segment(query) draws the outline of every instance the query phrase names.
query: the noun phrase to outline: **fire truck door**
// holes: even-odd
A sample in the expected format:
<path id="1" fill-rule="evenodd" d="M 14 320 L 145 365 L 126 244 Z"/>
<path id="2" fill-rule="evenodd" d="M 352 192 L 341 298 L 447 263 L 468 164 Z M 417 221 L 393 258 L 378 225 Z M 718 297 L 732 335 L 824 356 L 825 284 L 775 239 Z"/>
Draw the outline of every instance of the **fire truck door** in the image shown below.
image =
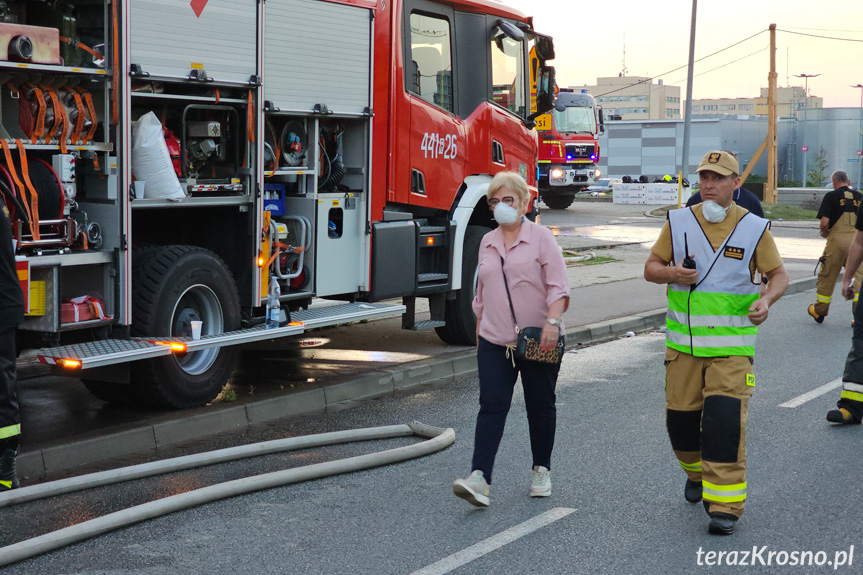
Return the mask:
<path id="1" fill-rule="evenodd" d="M 405 73 L 411 81 L 407 83 L 410 96 L 410 203 L 441 207 L 442 198 L 449 198 L 462 182 L 466 148 L 465 133 L 462 122 L 454 115 L 455 99 L 453 80 L 453 37 L 451 9 L 428 2 L 413 2 L 410 6 L 415 6 L 406 17 L 410 29 L 409 47 Z"/>

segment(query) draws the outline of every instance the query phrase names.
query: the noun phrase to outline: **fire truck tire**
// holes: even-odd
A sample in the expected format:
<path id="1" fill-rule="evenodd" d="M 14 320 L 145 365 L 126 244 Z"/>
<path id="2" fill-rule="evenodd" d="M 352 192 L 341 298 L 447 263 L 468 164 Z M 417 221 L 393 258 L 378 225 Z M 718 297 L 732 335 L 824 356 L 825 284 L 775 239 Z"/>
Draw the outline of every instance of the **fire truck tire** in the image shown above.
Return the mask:
<path id="1" fill-rule="evenodd" d="M 480 243 L 484 235 L 489 232 L 489 228 L 481 226 L 468 226 L 465 233 L 462 263 L 462 288 L 458 290 L 455 300 L 446 300 L 444 327 L 435 328 L 440 339 L 447 343 L 459 345 L 476 345 L 476 318 L 472 309 L 472 302 L 474 298 L 476 282 L 476 275 Z"/>
<path id="2" fill-rule="evenodd" d="M 120 405 L 126 405 L 131 404 L 133 400 L 130 394 L 128 385 L 120 383 L 83 379 L 82 382 L 86 389 L 95 397 L 105 402 Z"/>
<path id="3" fill-rule="evenodd" d="M 133 261 L 133 322 L 131 332 L 133 336 L 190 337 L 190 321 L 197 319 L 203 322 L 202 336 L 211 335 L 239 329 L 241 318 L 238 291 L 232 275 L 223 261 L 215 253 L 199 247 L 174 245 L 149 249 L 136 254 Z M 130 387 L 138 403 L 161 408 L 184 409 L 203 405 L 215 398 L 226 383 L 234 367 L 235 347 L 211 348 L 186 354 L 161 357 L 139 362 L 132 371 Z"/>
<path id="4" fill-rule="evenodd" d="M 558 210 L 562 210 L 568 208 L 574 200 L 574 195 L 564 194 L 554 195 L 541 198 L 549 209 Z"/>

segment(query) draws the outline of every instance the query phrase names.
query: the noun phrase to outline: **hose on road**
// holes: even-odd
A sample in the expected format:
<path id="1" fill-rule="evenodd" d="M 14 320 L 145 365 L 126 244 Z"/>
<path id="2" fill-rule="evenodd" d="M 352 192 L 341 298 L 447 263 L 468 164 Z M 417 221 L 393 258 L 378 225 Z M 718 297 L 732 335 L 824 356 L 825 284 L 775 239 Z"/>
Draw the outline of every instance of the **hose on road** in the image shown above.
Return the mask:
<path id="1" fill-rule="evenodd" d="M 0 548 L 0 566 L 12 564 L 113 530 L 167 514 L 235 496 L 320 478 L 378 467 L 424 456 L 444 449 L 455 442 L 455 431 L 451 428 L 439 428 L 416 422 L 406 425 L 398 425 L 342 431 L 265 442 L 154 462 L 22 488 L 0 494 L 0 507 L 7 506 L 65 493 L 244 458 L 280 452 L 368 440 L 415 436 L 426 438 L 424 442 L 370 454 L 247 477 L 202 488 L 135 506 L 5 547 Z"/>

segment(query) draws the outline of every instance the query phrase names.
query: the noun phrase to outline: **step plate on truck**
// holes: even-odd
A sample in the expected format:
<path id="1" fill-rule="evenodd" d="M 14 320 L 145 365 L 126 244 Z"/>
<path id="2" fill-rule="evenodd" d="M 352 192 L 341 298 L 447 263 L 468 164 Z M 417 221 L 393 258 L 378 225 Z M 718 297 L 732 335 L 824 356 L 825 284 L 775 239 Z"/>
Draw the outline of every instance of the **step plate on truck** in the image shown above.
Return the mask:
<path id="1" fill-rule="evenodd" d="M 406 310 L 402 304 L 360 303 L 351 303 L 311 309 L 292 313 L 292 324 L 280 328 L 268 329 L 263 325 L 218 335 L 209 335 L 197 340 L 189 338 L 160 338 L 158 342 L 151 338 L 138 338 L 127 340 L 114 339 L 43 349 L 38 354 L 38 359 L 41 363 L 71 369 L 86 369 L 174 354 L 170 344 L 184 344 L 188 353 L 208 348 L 235 345 L 302 334 L 307 329 L 341 324 L 356 321 L 398 316 Z"/>

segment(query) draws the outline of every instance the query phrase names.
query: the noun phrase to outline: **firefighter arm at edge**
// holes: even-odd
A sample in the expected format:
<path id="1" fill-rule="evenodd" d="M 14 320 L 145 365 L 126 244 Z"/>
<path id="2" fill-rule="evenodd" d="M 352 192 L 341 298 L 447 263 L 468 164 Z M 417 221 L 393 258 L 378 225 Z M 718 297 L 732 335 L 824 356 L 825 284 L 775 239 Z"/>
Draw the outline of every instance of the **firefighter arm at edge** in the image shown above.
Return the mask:
<path id="1" fill-rule="evenodd" d="M 759 325 L 767 319 L 770 306 L 778 300 L 784 294 L 789 284 L 789 279 L 784 264 L 769 271 L 764 274 L 768 279 L 767 287 L 758 299 L 750 307 L 748 316 L 754 325 Z"/>
<path id="2" fill-rule="evenodd" d="M 854 300 L 855 294 L 852 288 L 852 283 L 856 272 L 863 260 L 863 232 L 857 231 L 849 248 L 848 253 L 843 272 L 842 289 L 842 295 L 847 300 Z"/>

